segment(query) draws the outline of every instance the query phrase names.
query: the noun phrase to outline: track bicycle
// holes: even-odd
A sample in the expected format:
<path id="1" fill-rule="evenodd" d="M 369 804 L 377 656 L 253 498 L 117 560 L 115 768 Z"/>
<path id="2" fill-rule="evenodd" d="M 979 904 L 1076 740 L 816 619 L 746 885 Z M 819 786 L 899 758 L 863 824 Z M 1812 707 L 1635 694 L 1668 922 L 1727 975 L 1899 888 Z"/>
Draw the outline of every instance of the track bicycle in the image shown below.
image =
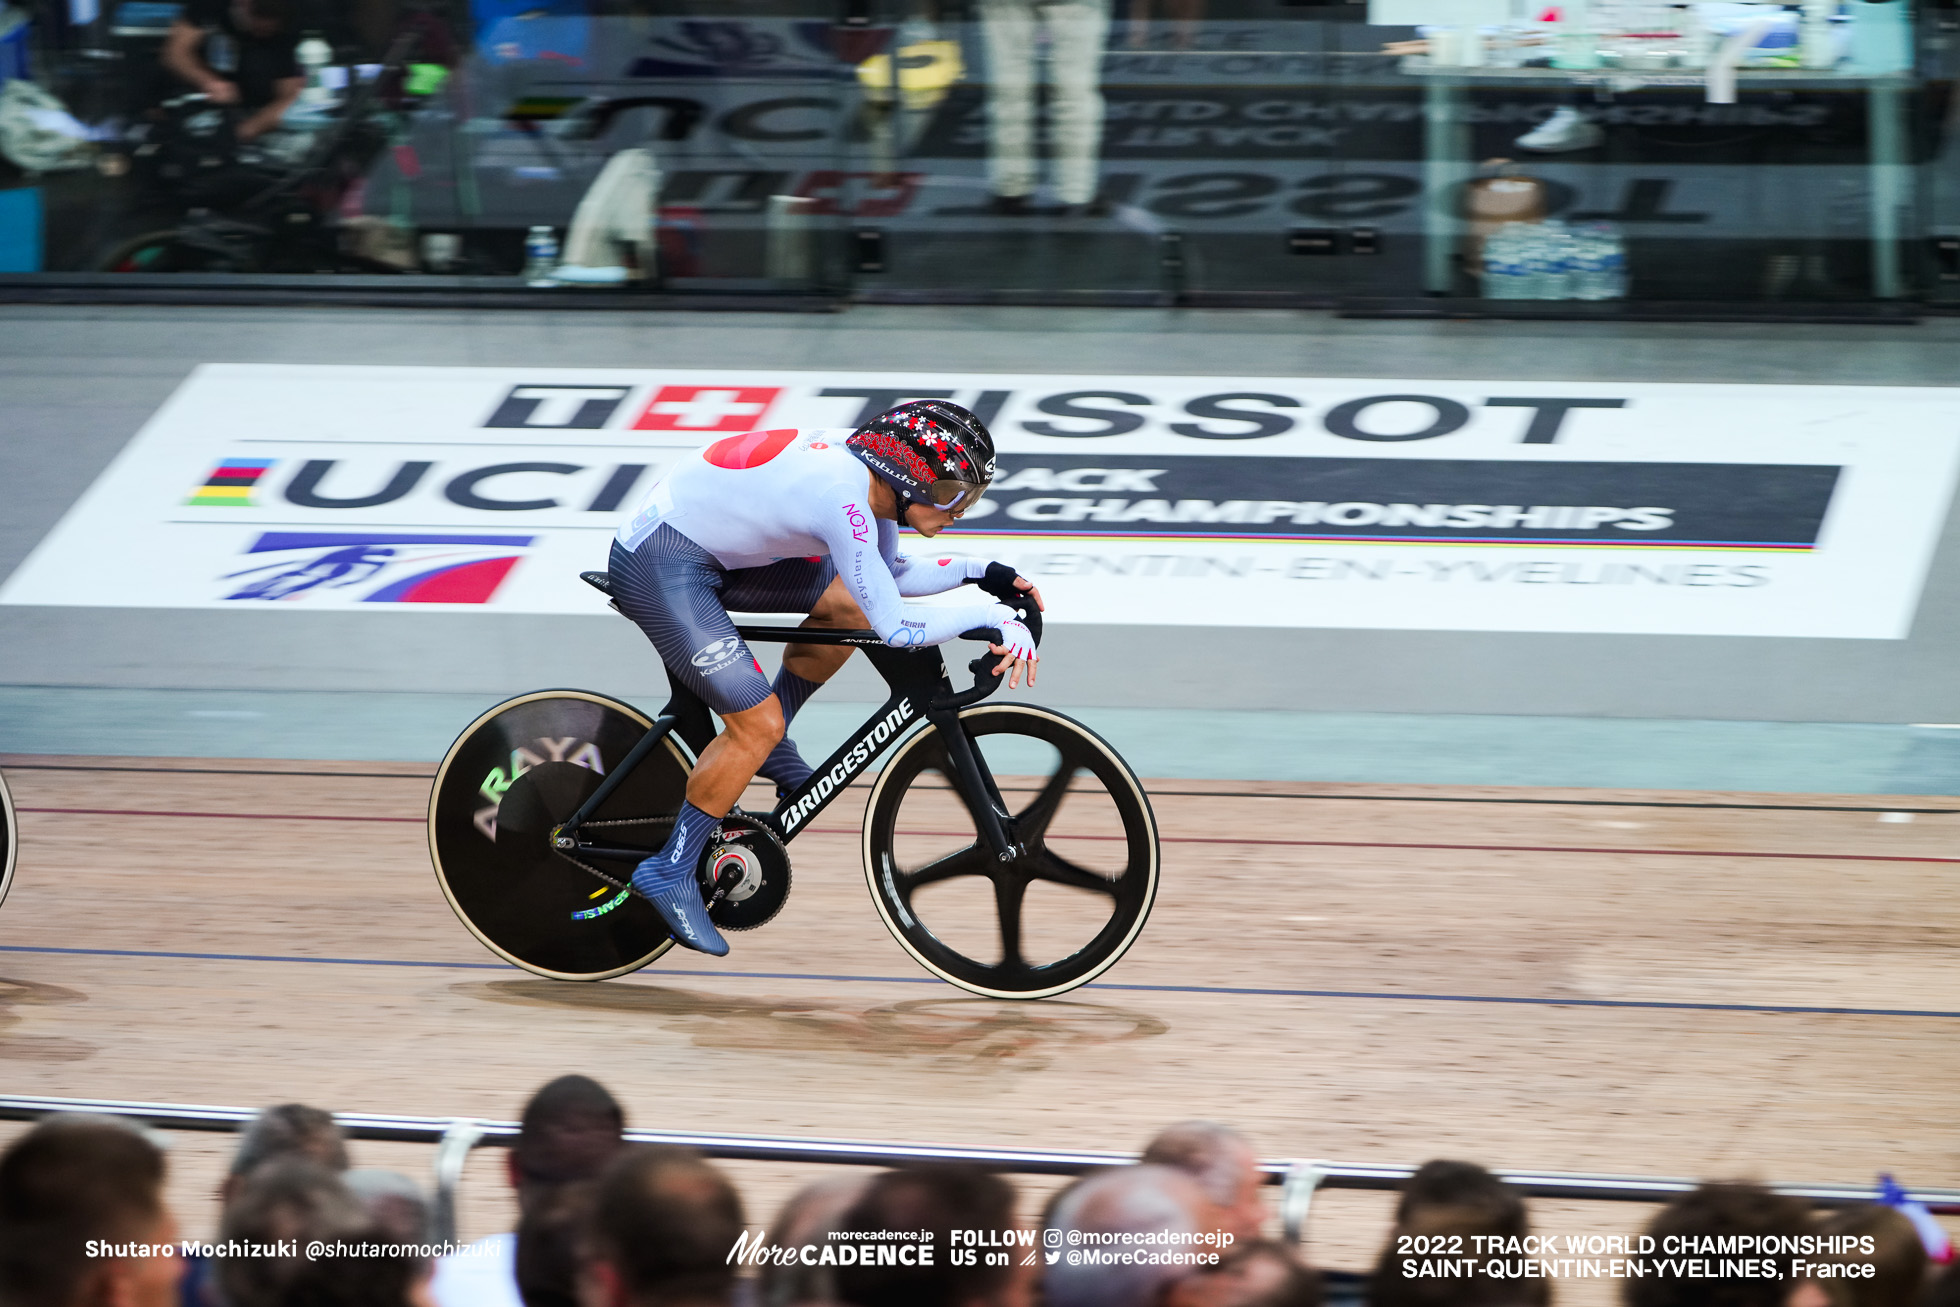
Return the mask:
<path id="1" fill-rule="evenodd" d="M 733 809 L 704 848 L 696 870 L 712 921 L 724 932 L 754 929 L 782 910 L 792 873 L 786 848 L 874 762 L 885 761 L 870 789 L 861 834 L 863 866 L 873 902 L 891 936 L 926 970 L 975 994 L 1028 1000 L 1067 992 L 1107 971 L 1138 937 L 1155 898 L 1162 859 L 1155 816 L 1139 780 L 1113 747 L 1080 723 L 1047 708 L 983 702 L 999 684 L 990 655 L 969 663 L 974 685 L 956 691 L 939 648 L 892 649 L 870 630 L 737 625 L 748 642 L 830 644 L 861 647 L 891 694 L 808 778 L 764 815 Z M 432 860 L 445 897 L 465 926 L 495 954 L 535 974 L 566 980 L 603 980 L 642 968 L 676 945 L 656 909 L 629 889 L 633 868 L 666 843 L 694 760 L 716 734 L 707 705 L 670 673 L 671 698 L 655 719 L 616 699 L 576 689 L 522 694 L 487 711 L 463 731 L 441 762 L 432 791 L 428 829 Z M 1010 584 L 984 588 L 1015 607 L 1039 642 L 1040 612 Z M 588 571 L 581 578 L 610 595 L 608 574 Z M 999 631 L 979 628 L 961 637 L 998 643 Z"/>

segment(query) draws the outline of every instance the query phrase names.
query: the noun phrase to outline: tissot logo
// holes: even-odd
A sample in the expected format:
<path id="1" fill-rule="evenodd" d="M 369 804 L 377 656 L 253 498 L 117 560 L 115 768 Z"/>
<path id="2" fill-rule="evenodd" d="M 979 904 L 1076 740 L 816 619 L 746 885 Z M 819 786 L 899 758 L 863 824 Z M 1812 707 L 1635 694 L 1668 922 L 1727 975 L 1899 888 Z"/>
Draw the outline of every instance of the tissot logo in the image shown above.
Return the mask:
<path id="1" fill-rule="evenodd" d="M 483 425 L 490 428 L 520 428 L 601 429 L 631 391 L 631 387 L 545 384 L 514 386 Z"/>

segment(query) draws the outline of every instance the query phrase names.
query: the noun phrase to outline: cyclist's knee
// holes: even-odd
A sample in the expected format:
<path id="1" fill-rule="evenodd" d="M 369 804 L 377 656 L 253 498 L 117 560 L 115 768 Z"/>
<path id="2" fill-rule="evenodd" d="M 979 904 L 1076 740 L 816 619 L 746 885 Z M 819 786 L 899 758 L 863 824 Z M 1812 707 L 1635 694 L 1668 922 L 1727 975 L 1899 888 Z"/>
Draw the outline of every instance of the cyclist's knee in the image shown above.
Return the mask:
<path id="1" fill-rule="evenodd" d="M 747 750 L 765 753 L 783 738 L 786 727 L 779 700 L 772 694 L 754 707 L 724 716 L 725 732 L 737 746 Z"/>

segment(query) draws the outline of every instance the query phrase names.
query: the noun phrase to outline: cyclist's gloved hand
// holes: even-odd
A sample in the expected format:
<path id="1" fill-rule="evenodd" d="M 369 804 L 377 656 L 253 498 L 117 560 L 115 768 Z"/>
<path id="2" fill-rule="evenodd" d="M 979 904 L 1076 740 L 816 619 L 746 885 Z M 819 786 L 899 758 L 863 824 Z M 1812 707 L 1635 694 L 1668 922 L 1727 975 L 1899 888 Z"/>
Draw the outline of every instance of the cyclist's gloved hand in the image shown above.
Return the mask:
<path id="1" fill-rule="evenodd" d="M 1009 688 L 1018 686 L 1021 671 L 1025 668 L 1029 685 L 1034 685 L 1039 654 L 1031 633 L 1019 619 L 1014 610 L 1003 604 L 994 606 L 991 623 L 1001 631 L 1002 643 L 990 645 L 992 652 L 1003 655 L 1002 662 L 995 668 L 995 674 L 1010 673 Z"/>
<path id="2" fill-rule="evenodd" d="M 980 588 L 1004 603 L 1009 603 L 1022 595 L 1031 596 L 1038 610 L 1046 610 L 1038 590 L 1031 581 L 1022 576 L 1011 566 L 995 561 L 980 565 L 980 573 L 975 579 Z"/>

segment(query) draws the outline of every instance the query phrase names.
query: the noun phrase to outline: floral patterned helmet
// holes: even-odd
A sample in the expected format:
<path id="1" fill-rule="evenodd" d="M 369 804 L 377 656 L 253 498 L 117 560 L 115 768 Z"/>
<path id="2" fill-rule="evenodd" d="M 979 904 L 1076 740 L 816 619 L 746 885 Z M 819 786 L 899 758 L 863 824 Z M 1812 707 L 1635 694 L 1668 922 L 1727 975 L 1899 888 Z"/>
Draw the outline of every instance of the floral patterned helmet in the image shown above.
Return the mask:
<path id="1" fill-rule="evenodd" d="M 944 400 L 914 400 L 888 410 L 856 430 L 846 446 L 906 501 L 954 513 L 963 513 L 981 498 L 995 473 L 994 445 L 984 424 L 968 409 Z"/>

